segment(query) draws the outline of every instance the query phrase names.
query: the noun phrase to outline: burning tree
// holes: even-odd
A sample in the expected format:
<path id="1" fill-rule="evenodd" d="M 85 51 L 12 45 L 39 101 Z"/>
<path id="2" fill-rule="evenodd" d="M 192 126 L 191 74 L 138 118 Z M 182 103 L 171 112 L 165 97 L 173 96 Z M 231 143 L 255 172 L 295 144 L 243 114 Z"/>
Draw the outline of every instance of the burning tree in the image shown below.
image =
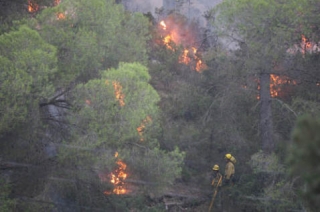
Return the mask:
<path id="1" fill-rule="evenodd" d="M 199 42 L 199 37 L 198 30 L 196 30 L 184 19 L 176 14 L 173 14 L 168 16 L 165 20 L 161 20 L 158 26 L 158 31 L 160 35 L 160 39 L 159 43 L 166 46 L 169 50 L 176 51 L 178 46 L 182 46 L 182 52 L 179 58 L 179 62 L 190 66 L 194 71 L 201 72 L 207 68 L 201 59 L 201 55 L 198 50 L 200 46 L 201 42 Z"/>
<path id="2" fill-rule="evenodd" d="M 115 158 L 117 158 L 116 165 L 118 166 L 109 174 L 99 174 L 100 179 L 102 182 L 106 182 L 108 181 L 113 184 L 113 188 L 112 191 L 107 191 L 109 190 L 104 191 L 105 196 L 106 195 L 115 194 L 119 195 L 123 194 L 127 194 L 129 193 L 128 189 L 125 188 L 125 179 L 126 179 L 128 175 L 126 170 L 127 166 L 121 159 L 117 159 L 119 155 L 117 151 L 115 154 Z"/>
<path id="3" fill-rule="evenodd" d="M 274 150 L 275 145 L 273 136 L 274 134 L 272 113 L 271 106 L 271 101 L 272 95 L 278 95 L 272 86 L 275 79 L 273 76 L 279 76 L 285 73 L 277 72 L 274 68 L 274 64 L 284 64 L 287 55 L 286 52 L 288 47 L 283 41 L 294 44 L 295 34 L 289 32 L 295 30 L 283 26 L 295 26 L 294 14 L 299 12 L 295 5 L 298 1 L 294 3 L 291 1 L 289 7 L 282 7 L 282 3 L 272 0 L 263 0 L 255 1 L 243 0 L 231 1 L 227 0 L 216 7 L 217 16 L 215 20 L 216 26 L 220 31 L 220 35 L 227 35 L 227 40 L 237 43 L 242 53 L 239 59 L 243 62 L 243 66 L 248 74 L 259 77 L 260 87 L 259 91 L 260 101 L 260 124 L 261 146 L 265 152 L 270 152 Z M 272 20 L 282 23 L 284 25 L 276 25 Z M 260 14 L 268 14 L 263 16 Z"/>
<path id="4" fill-rule="evenodd" d="M 77 86 L 73 93 L 72 98 L 74 104 L 77 109 L 76 114 L 69 115 L 69 121 L 76 127 L 72 133 L 73 139 L 72 145 L 88 149 L 93 149 L 92 153 L 74 154 L 70 151 L 65 150 L 65 158 L 76 157 L 81 159 L 75 163 L 84 163 L 88 165 L 99 163 L 99 167 L 107 166 L 111 170 L 104 179 L 114 185 L 114 189 L 105 193 L 123 194 L 128 192 L 124 188 L 127 175 L 127 165 L 132 171 L 135 179 L 154 180 L 160 184 L 165 184 L 164 180 L 170 182 L 179 176 L 181 170 L 179 167 L 182 161 L 183 155 L 177 150 L 172 153 L 163 151 L 158 149 L 159 144 L 152 133 L 159 131 L 157 123 L 150 121 L 158 118 L 158 109 L 157 104 L 159 100 L 158 94 L 148 82 L 151 78 L 146 69 L 143 65 L 136 63 L 121 63 L 118 69 L 112 69 L 102 72 L 102 77 Z M 111 148 L 118 149 L 122 156 L 121 160 L 116 154 L 116 168 L 111 169 L 113 161 L 110 157 L 110 154 L 100 150 L 105 150 Z M 163 179 L 158 178 L 162 171 L 168 172 Z M 150 173 L 142 176 L 138 173 L 144 173 L 149 171 Z M 147 175 L 151 179 L 144 179 Z M 120 104 L 122 100 L 125 104 Z"/>

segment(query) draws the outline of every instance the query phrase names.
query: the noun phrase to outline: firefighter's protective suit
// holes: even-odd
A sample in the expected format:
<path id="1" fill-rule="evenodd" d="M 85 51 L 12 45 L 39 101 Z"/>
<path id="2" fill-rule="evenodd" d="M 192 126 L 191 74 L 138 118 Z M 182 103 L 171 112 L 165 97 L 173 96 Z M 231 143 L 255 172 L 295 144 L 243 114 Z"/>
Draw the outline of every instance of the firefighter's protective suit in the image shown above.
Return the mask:
<path id="1" fill-rule="evenodd" d="M 226 154 L 225 158 L 226 158 L 227 161 L 225 169 L 224 178 L 225 183 L 227 183 L 227 184 L 231 182 L 232 182 L 235 172 L 235 166 L 234 166 L 236 162 L 236 159 L 230 154 Z"/>

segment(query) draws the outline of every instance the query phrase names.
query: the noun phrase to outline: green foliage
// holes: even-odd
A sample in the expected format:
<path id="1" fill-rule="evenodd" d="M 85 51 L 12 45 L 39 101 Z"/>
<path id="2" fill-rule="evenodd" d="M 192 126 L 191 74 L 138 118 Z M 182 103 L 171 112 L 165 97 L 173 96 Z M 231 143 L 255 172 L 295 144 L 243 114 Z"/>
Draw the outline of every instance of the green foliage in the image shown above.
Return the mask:
<path id="1" fill-rule="evenodd" d="M 117 158 L 113 158 L 116 150 L 119 154 L 119 159 L 123 160 L 132 170 L 132 175 L 139 179 L 153 182 L 151 186 L 159 190 L 166 185 L 171 184 L 176 178 L 180 177 L 181 171 L 181 166 L 185 155 L 177 149 L 171 152 L 166 152 L 160 149 L 156 138 L 159 125 L 157 124 L 159 109 L 157 105 L 160 99 L 159 96 L 149 83 L 150 77 L 146 67 L 138 63 L 120 63 L 117 69 L 114 68 L 101 72 L 101 78 L 88 81 L 86 84 L 79 84 L 70 95 L 74 105 L 74 113 L 69 115 L 69 120 L 74 127 L 71 129 L 72 141 L 68 143 L 69 148 L 61 149 L 60 154 L 61 163 L 70 166 L 79 166 L 89 168 L 93 166 L 103 169 L 113 170 Z M 78 172 L 79 178 L 89 180 L 90 177 L 85 177 L 86 173 Z M 144 125 L 140 135 L 137 127 Z"/>
<path id="2" fill-rule="evenodd" d="M 285 170 L 284 169 L 283 165 L 280 164 L 279 161 L 278 157 L 273 153 L 269 155 L 270 154 L 266 154 L 261 151 L 251 156 L 250 165 L 253 170 L 255 173 L 259 173 L 278 174 L 283 174 Z"/>
<path id="3" fill-rule="evenodd" d="M 103 147 L 110 147 L 110 145 L 116 147 L 121 147 L 129 138 L 139 142 L 139 136 L 137 129 L 148 116 L 156 120 L 157 118 L 158 109 L 156 105 L 159 100 L 159 97 L 155 90 L 148 83 L 150 77 L 145 67 L 137 63 L 129 64 L 121 63 L 118 69 L 112 69 L 102 72 L 101 78 L 92 80 L 85 84 L 79 84 L 74 92 L 74 98 L 76 109 L 75 114 L 71 118 L 72 123 L 76 125 L 82 131 L 84 130 L 89 138 L 84 137 L 82 133 L 77 135 L 83 146 L 92 148 Z M 149 121 L 146 126 L 152 126 L 152 121 Z"/>
<path id="4" fill-rule="evenodd" d="M 62 2 L 56 7 L 45 9 L 37 16 L 35 20 L 30 21 L 30 25 L 37 29 L 41 29 L 40 32 L 43 38 L 58 48 L 59 68 L 59 78 L 62 86 L 76 79 L 83 82 L 99 76 L 99 70 L 102 70 L 117 66 L 119 62 L 139 62 L 146 65 L 147 56 L 146 43 L 149 38 L 148 31 L 148 19 L 141 14 L 127 14 L 122 7 L 122 5 L 115 4 L 113 0 L 96 0 L 92 1 L 80 0 L 73 1 L 67 0 Z M 63 14 L 63 18 L 57 18 L 57 14 Z"/>
<path id="5" fill-rule="evenodd" d="M 314 117 L 307 115 L 303 115 L 297 120 L 296 125 L 293 131 L 292 136 L 292 144 L 289 150 L 288 161 L 290 168 L 290 174 L 293 176 L 299 176 L 303 184 L 300 188 L 300 191 L 304 199 L 309 205 L 311 209 L 315 209 L 319 208 L 319 194 L 320 178 L 319 165 L 320 153 L 319 155 L 320 145 L 320 118 Z"/>
<path id="6" fill-rule="evenodd" d="M 124 160 L 128 161 L 128 165 L 132 173 L 133 177 L 142 180 L 146 182 L 145 186 L 147 192 L 160 197 L 162 193 L 167 187 L 172 186 L 175 180 L 181 178 L 182 168 L 182 164 L 185 157 L 185 153 L 180 151 L 177 147 L 172 151 L 170 152 L 162 150 L 156 147 L 152 149 L 146 149 L 142 150 L 137 148 L 133 148 L 132 150 L 127 150 L 127 152 L 124 156 Z"/>
<path id="7" fill-rule="evenodd" d="M 246 53 L 250 58 L 250 60 L 244 60 L 249 71 L 264 70 L 270 71 L 272 67 L 272 62 L 279 61 L 283 56 L 288 47 L 286 43 L 292 43 L 296 37 L 294 31 L 297 26 L 297 22 L 300 19 L 294 18 L 295 14 L 301 10 L 301 7 L 297 7 L 297 5 L 301 5 L 302 1 L 289 1 L 281 2 L 274 0 L 259 0 L 255 1 L 249 0 L 227 0 L 215 8 L 217 17 L 215 23 L 218 27 L 220 34 L 230 40 L 234 39 L 245 44 L 246 49 Z"/>
<path id="8" fill-rule="evenodd" d="M 295 192 L 294 183 L 287 175 L 287 169 L 281 164 L 277 155 L 273 153 L 271 154 L 267 154 L 261 151 L 259 151 L 251 156 L 251 160 L 249 162 L 250 167 L 252 168 L 252 172 L 250 172 L 244 176 L 242 181 L 243 185 L 238 188 L 245 194 L 249 196 L 240 198 L 245 201 L 249 201 L 243 204 L 251 205 L 250 200 L 255 201 L 259 201 L 259 204 L 255 205 L 256 209 L 266 211 L 282 211 L 295 210 L 301 207 L 301 202 L 298 198 Z"/>
<path id="9" fill-rule="evenodd" d="M 35 108 L 37 108 L 40 102 L 54 93 L 53 81 L 52 80 L 56 71 L 56 49 L 44 41 L 37 32 L 25 26 L 21 26 L 17 31 L 11 31 L 0 36 L 0 65 L 1 69 L 0 78 L 1 89 L 0 94 L 0 109 L 1 113 L 0 118 L 0 132 L 9 131 L 20 124 L 26 121 L 27 115 L 31 116 L 30 111 Z"/>
<path id="10" fill-rule="evenodd" d="M 11 191 L 10 185 L 8 183 L 7 184 L 3 178 L 0 178 L 0 188 L 1 186 L 0 195 L 0 211 L 5 212 L 7 212 L 14 211 L 14 207 L 16 203 L 15 200 L 9 198 L 9 195 Z"/>

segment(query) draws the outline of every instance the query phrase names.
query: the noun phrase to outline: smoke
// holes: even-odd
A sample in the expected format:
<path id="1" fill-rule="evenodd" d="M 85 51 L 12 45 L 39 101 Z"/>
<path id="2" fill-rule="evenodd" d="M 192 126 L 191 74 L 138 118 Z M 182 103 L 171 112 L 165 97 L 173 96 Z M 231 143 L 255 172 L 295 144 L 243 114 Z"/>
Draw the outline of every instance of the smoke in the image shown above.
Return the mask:
<path id="1" fill-rule="evenodd" d="M 180 13 L 186 16 L 190 20 L 194 20 L 198 21 L 201 26 L 205 26 L 206 25 L 206 21 L 204 17 L 203 18 L 204 13 L 215 6 L 221 2 L 223 1 L 221 0 L 183 0 L 180 8 L 174 6 L 179 4 L 175 2 L 180 2 L 180 1 L 172 0 L 123 0 L 122 2 L 126 9 L 133 12 L 152 13 L 155 17 L 155 9 L 158 8 L 164 7 L 169 5 L 173 8 L 164 8 L 165 11 L 169 11 L 173 9 L 177 9 Z M 168 1 L 170 2 L 165 3 L 163 2 Z"/>
<path id="2" fill-rule="evenodd" d="M 136 12 L 146 13 L 150 12 L 153 14 L 155 13 L 155 9 L 158 8 L 162 7 L 163 3 L 162 5 L 163 0 L 123 0 L 123 5 L 124 3 L 125 8 L 131 11 Z"/>

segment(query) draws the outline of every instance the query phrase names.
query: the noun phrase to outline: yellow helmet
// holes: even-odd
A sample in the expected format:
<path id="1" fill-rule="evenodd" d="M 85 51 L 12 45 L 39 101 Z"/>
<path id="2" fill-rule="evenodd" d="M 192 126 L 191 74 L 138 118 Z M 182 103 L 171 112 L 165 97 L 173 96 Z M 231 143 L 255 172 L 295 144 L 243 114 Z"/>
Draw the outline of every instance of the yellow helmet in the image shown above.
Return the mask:
<path id="1" fill-rule="evenodd" d="M 214 165 L 212 169 L 216 171 L 220 170 L 219 169 L 219 166 L 218 165 Z"/>
<path id="2" fill-rule="evenodd" d="M 228 154 L 225 155 L 226 160 L 227 159 L 231 159 L 232 157 L 232 155 L 228 153 Z"/>

